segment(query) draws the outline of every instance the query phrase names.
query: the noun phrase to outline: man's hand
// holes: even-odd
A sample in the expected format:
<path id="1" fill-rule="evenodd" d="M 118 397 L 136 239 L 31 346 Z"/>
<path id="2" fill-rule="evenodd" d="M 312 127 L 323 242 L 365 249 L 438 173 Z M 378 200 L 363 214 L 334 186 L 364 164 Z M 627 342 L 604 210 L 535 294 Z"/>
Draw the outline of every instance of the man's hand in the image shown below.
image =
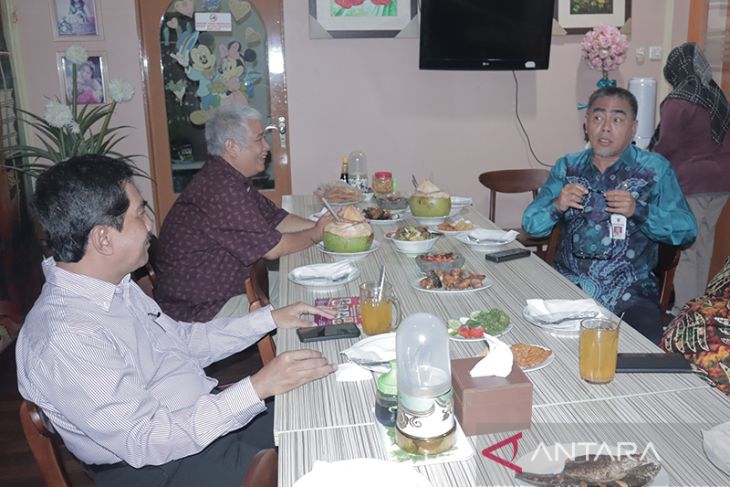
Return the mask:
<path id="1" fill-rule="evenodd" d="M 584 209 L 581 203 L 584 197 L 589 191 L 582 185 L 575 183 L 564 185 L 559 195 L 554 202 L 555 205 L 560 212 L 564 212 L 569 208 L 574 208 L 580 210 Z"/>
<path id="2" fill-rule="evenodd" d="M 258 396 L 262 400 L 277 394 L 281 394 L 305 384 L 329 375 L 336 370 L 336 365 L 328 363 L 321 352 L 308 349 L 303 349 L 281 353 L 250 378 L 252 385 Z"/>
<path id="3" fill-rule="evenodd" d="M 325 212 L 319 219 L 316 223 L 314 229 L 313 242 L 317 243 L 322 240 L 325 226 L 334 220 L 333 216 L 329 212 Z"/>
<path id="4" fill-rule="evenodd" d="M 628 218 L 632 216 L 636 209 L 636 201 L 630 192 L 619 190 L 612 190 L 605 193 L 604 194 L 607 204 L 607 212 L 622 214 Z"/>
<path id="5" fill-rule="evenodd" d="M 312 322 L 300 318 L 301 315 L 305 314 L 322 316 L 333 320 L 336 316 L 332 309 L 315 307 L 301 302 L 278 309 L 272 311 L 272 317 L 278 328 L 294 328 L 312 326 Z"/>

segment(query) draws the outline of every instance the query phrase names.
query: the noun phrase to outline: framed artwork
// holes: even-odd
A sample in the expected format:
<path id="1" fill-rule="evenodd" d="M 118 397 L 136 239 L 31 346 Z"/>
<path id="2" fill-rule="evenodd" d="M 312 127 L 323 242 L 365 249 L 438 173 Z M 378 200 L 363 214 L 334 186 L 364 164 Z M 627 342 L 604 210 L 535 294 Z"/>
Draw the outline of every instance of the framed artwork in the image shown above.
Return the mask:
<path id="1" fill-rule="evenodd" d="M 102 34 L 99 9 L 97 0 L 50 0 L 52 13 L 53 33 L 55 40 L 87 40 L 93 38 L 102 39 Z"/>
<path id="2" fill-rule="evenodd" d="M 107 102 L 106 83 L 106 64 L 104 58 L 104 53 L 90 53 L 87 62 L 77 66 L 77 94 L 76 103 L 80 105 L 87 104 L 99 104 Z M 66 103 L 70 105 L 72 98 L 72 63 L 67 60 L 64 53 L 57 53 L 57 60 L 59 75 L 62 91 L 65 95 Z"/>
<path id="3" fill-rule="evenodd" d="M 418 0 L 309 0 L 309 14 L 310 38 L 364 38 L 387 37 L 418 37 Z"/>
<path id="4" fill-rule="evenodd" d="M 555 19 L 568 34 L 584 34 L 597 25 L 610 25 L 620 28 L 631 18 L 631 0 L 555 0 Z"/>

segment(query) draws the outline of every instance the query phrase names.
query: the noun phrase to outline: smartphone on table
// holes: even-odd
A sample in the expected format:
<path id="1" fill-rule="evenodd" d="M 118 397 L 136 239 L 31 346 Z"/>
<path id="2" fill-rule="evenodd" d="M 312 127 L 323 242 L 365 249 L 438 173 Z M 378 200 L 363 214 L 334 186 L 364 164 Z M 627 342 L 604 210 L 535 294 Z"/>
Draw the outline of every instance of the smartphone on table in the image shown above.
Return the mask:
<path id="1" fill-rule="evenodd" d="M 344 324 L 317 326 L 298 328 L 296 331 L 301 342 L 309 342 L 329 340 L 345 338 L 355 338 L 361 335 L 360 329 L 355 325 L 351 323 L 345 323 Z"/>
<path id="2" fill-rule="evenodd" d="M 486 254 L 485 257 L 486 260 L 499 263 L 511 260 L 518 259 L 530 256 L 532 252 L 530 250 L 523 248 L 519 248 L 515 249 L 510 249 Z"/>

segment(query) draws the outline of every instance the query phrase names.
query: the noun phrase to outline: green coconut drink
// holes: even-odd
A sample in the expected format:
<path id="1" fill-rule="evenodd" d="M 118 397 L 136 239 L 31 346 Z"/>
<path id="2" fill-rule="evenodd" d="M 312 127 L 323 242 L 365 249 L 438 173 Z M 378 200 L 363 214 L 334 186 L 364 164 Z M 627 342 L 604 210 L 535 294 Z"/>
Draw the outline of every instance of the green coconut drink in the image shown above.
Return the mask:
<path id="1" fill-rule="evenodd" d="M 443 217 L 449 215 L 451 208 L 451 200 L 450 195 L 442 191 L 429 181 L 425 181 L 418 186 L 416 192 L 409 198 L 409 204 L 412 214 L 416 217 Z"/>
<path id="2" fill-rule="evenodd" d="M 372 228 L 355 206 L 349 206 L 342 210 L 339 214 L 342 221 L 340 223 L 332 222 L 325 227 L 323 235 L 323 243 L 325 250 L 332 252 L 343 253 L 353 253 L 364 252 L 370 249 L 374 236 Z"/>

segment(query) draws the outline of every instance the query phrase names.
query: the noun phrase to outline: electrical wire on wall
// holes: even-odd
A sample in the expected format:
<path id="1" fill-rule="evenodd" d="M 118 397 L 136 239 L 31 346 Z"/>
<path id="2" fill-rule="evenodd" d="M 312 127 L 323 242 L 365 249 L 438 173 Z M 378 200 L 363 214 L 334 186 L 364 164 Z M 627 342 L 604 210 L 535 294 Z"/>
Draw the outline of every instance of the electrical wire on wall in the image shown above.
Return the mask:
<path id="1" fill-rule="evenodd" d="M 540 165 L 550 168 L 554 166 L 544 163 L 535 153 L 532 146 L 530 137 L 525 128 L 520 118 L 518 106 L 519 94 L 519 84 L 514 70 L 512 70 L 513 77 L 515 82 L 515 114 L 520 127 L 523 133 L 526 138 L 529 150 L 533 157 Z"/>

